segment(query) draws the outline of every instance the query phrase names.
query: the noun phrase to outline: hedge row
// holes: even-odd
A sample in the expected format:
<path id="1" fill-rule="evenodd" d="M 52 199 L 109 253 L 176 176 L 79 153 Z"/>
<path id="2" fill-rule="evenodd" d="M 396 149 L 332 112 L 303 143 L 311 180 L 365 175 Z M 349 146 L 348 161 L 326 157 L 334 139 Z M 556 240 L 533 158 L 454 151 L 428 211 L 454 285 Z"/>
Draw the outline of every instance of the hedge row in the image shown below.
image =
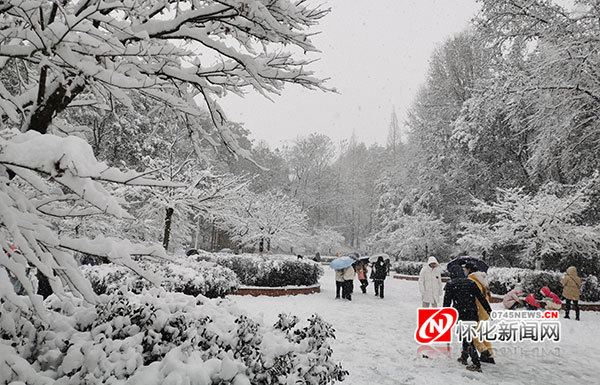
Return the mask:
<path id="1" fill-rule="evenodd" d="M 547 286 L 555 293 L 561 296 L 563 287 L 560 282 L 565 275 L 565 273 L 553 271 L 541 270 L 534 270 L 518 268 L 507 268 L 491 267 L 488 271 L 488 278 L 491 292 L 495 294 L 503 295 L 518 285 L 522 287 L 525 293 L 533 293 L 538 296 L 539 291 L 543 286 Z M 600 286 L 597 276 L 590 275 L 582 279 L 581 296 L 582 301 L 595 302 L 600 301 Z M 420 271 L 424 264 L 423 262 L 405 261 L 398 261 L 393 263 L 393 270 L 400 274 L 413 275 L 419 275 Z M 442 273 L 442 276 L 448 276 L 447 270 Z M 446 264 L 441 264 L 442 268 L 445 270 Z"/>
<path id="2" fill-rule="evenodd" d="M 290 383 L 315 384 L 328 384 L 343 380 L 347 373 L 340 364 L 333 361 L 329 340 L 334 337 L 334 329 L 315 314 L 302 327 L 296 317 L 282 315 L 274 326 L 263 325 L 248 317 L 230 302 L 167 292 L 159 288 L 153 288 L 140 295 L 120 292 L 100 296 L 97 305 L 91 305 L 78 298 L 50 296 L 46 301 L 50 309 L 46 315 L 47 324 L 25 315 L 11 303 L 0 303 L 0 376 L 2 383 L 51 385 L 58 384 L 116 384 L 143 385 L 176 384 L 213 384 L 258 385 Z"/>
<path id="3" fill-rule="evenodd" d="M 240 282 L 235 273 L 227 268 L 210 262 L 198 261 L 188 258 L 179 258 L 172 261 L 158 262 L 140 261 L 141 267 L 162 277 L 161 287 L 168 291 L 183 293 L 194 297 L 200 294 L 210 298 L 222 297 L 235 291 L 239 288 Z M 125 267 L 110 263 L 91 266 L 82 264 L 81 269 L 84 275 L 89 279 L 96 294 L 112 293 L 122 289 L 138 294 L 144 290 L 153 287 L 152 283 L 141 277 L 136 273 Z"/>
<path id="4" fill-rule="evenodd" d="M 308 286 L 316 284 L 324 272 L 322 267 L 319 263 L 306 259 L 300 259 L 291 256 L 275 255 L 269 255 L 261 256 L 249 254 L 232 255 L 230 254 L 207 254 L 209 253 L 196 256 L 199 260 L 208 260 L 232 270 L 240 280 L 242 285 L 251 286 L 276 287 L 293 286 Z"/>
<path id="5" fill-rule="evenodd" d="M 525 293 L 533 293 L 538 296 L 539 290 L 544 286 L 548 286 L 555 294 L 562 295 L 563 286 L 560 282 L 565 276 L 565 272 L 560 272 L 544 270 L 534 270 L 518 268 L 497 268 L 493 267 L 488 270 L 488 278 L 490 285 L 490 290 L 496 294 L 502 295 L 513 288 L 518 285 L 522 287 Z M 590 275 L 582 279 L 581 296 L 581 300 L 591 302 L 596 302 L 600 301 L 600 287 L 597 276 Z"/>
<path id="6" fill-rule="evenodd" d="M 425 264 L 424 262 L 406 261 L 397 261 L 392 263 L 392 270 L 399 274 L 410 275 L 419 275 L 422 268 Z M 443 271 L 441 276 L 446 276 L 448 275 L 445 269 L 447 264 L 441 263 L 440 265 Z"/>

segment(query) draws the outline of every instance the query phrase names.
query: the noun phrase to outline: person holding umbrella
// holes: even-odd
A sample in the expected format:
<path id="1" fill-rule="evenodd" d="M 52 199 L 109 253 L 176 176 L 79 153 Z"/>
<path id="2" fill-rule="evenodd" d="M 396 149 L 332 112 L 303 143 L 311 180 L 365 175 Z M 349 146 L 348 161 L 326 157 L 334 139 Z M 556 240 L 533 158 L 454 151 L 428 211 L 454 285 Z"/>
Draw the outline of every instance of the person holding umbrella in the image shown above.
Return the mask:
<path id="1" fill-rule="evenodd" d="M 343 270 L 343 278 L 344 280 L 342 290 L 342 298 L 346 299 L 350 301 L 352 300 L 353 284 L 354 277 L 355 275 L 355 271 L 352 265 L 350 265 Z"/>
<path id="2" fill-rule="evenodd" d="M 358 278 L 361 283 L 361 289 L 363 294 L 367 292 L 368 280 L 367 281 L 368 274 L 367 276 L 368 272 L 367 264 L 369 257 L 364 256 L 359 258 L 359 260 L 356 264 L 356 271 Z"/>
<path id="3" fill-rule="evenodd" d="M 351 265 L 355 262 L 353 258 L 347 256 L 343 256 L 335 259 L 331 262 L 330 267 L 335 270 L 336 276 L 336 299 L 340 298 L 340 289 L 342 292 L 342 298 L 346 299 L 348 294 L 347 286 L 348 286 L 347 281 L 349 277 L 352 280 L 348 283 L 352 286 L 352 282 L 354 275 L 354 270 Z"/>
<path id="4" fill-rule="evenodd" d="M 419 288 L 422 298 L 422 307 L 438 307 L 440 303 L 440 299 L 442 292 L 441 269 L 437 260 L 434 256 L 430 256 L 427 262 L 420 271 L 418 282 L 419 282 Z"/>

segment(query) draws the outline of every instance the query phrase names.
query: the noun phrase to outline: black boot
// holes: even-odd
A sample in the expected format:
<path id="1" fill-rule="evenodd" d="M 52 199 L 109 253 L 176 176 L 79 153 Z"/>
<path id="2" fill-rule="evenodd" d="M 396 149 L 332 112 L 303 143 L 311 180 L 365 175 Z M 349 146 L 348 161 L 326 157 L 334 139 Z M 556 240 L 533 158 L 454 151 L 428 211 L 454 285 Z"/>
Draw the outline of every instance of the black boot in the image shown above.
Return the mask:
<path id="1" fill-rule="evenodd" d="M 462 356 L 457 359 L 458 362 L 464 365 L 468 365 L 468 362 L 466 357 L 465 357 Z"/>
<path id="2" fill-rule="evenodd" d="M 575 320 L 580 321 L 580 315 L 579 310 L 576 310 L 576 316 Z"/>
<path id="3" fill-rule="evenodd" d="M 482 352 L 480 357 L 480 361 L 483 362 L 493 364 L 495 364 L 495 361 L 493 357 L 491 357 L 489 350 L 485 350 L 487 351 Z"/>
<path id="4" fill-rule="evenodd" d="M 478 372 L 482 372 L 481 367 L 477 365 L 473 364 L 466 366 L 466 370 Z"/>

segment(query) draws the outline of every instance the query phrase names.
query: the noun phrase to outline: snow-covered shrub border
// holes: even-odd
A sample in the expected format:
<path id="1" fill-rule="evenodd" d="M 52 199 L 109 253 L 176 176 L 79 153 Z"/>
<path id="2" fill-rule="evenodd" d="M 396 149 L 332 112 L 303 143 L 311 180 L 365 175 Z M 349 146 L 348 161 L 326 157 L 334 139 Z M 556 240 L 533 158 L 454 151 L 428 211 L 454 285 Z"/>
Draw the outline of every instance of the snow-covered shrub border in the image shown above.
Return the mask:
<path id="1" fill-rule="evenodd" d="M 566 273 L 546 270 L 534 270 L 518 268 L 499 268 L 493 267 L 488 270 L 488 277 L 491 291 L 495 294 L 503 295 L 517 285 L 521 286 L 525 293 L 532 293 L 537 294 L 543 286 L 547 286 L 554 292 L 561 295 L 563 288 L 560 282 Z M 588 275 L 587 277 L 582 278 L 581 300 L 591 302 L 600 302 L 600 287 L 597 276 Z"/>
<path id="2" fill-rule="evenodd" d="M 229 300 L 211 300 L 201 296 L 195 297 L 154 288 L 139 295 L 128 292 L 101 296 L 95 306 L 73 297 L 51 297 L 46 301 L 50 308 L 47 325 L 32 320 L 10 303 L 0 303 L 0 377 L 5 383 L 50 384 L 128 384 L 132 385 L 187 384 L 328 384 L 343 380 L 347 372 L 331 359 L 332 351 L 328 339 L 335 338 L 333 327 L 314 314 L 303 326 L 295 316 L 282 315 L 274 326 L 264 325 L 248 317 Z"/>
<path id="3" fill-rule="evenodd" d="M 324 272 L 323 268 L 319 263 L 306 259 L 299 259 L 296 257 L 280 255 L 265 255 L 261 256 L 249 254 L 232 255 L 230 254 L 201 254 L 197 258 L 209 260 L 233 270 L 240 280 L 242 285 L 247 286 L 275 287 L 296 286 L 310 286 L 316 284 Z"/>
<path id="4" fill-rule="evenodd" d="M 189 295 L 196 296 L 200 294 L 210 298 L 222 297 L 236 291 L 240 285 L 239 280 L 234 272 L 226 267 L 220 266 L 213 262 L 199 261 L 188 258 L 177 258 L 171 261 L 159 262 L 149 262 L 141 261 L 140 265 L 145 269 L 162 277 L 161 286 L 167 291 L 183 293 Z M 81 269 L 85 277 L 89 279 L 96 294 L 102 294 L 111 293 L 121 289 L 139 294 L 142 290 L 152 288 L 153 284 L 125 267 L 110 263 L 91 266 L 82 264 Z"/>
<path id="5" fill-rule="evenodd" d="M 412 275 L 414 276 L 419 274 L 421 270 L 425 263 L 424 262 L 408 261 L 397 261 L 392 263 L 392 270 L 399 274 Z M 447 272 L 445 271 L 446 265 L 445 263 L 440 264 L 443 271 L 441 276 L 447 276 Z"/>
<path id="6" fill-rule="evenodd" d="M 524 289 L 525 293 L 532 293 L 537 294 L 542 287 L 547 286 L 554 292 L 560 295 L 563 288 L 560 282 L 566 273 L 546 270 L 534 270 L 510 267 L 510 268 L 491 267 L 488 271 L 488 277 L 491 292 L 498 295 L 503 295 L 516 286 L 519 285 Z M 591 275 L 582 278 L 581 297 L 582 301 L 595 302 L 600 302 L 600 285 L 596 276 Z M 393 263 L 392 267 L 397 273 L 414 276 L 418 276 L 423 265 L 423 262 L 405 261 L 398 261 Z M 440 264 L 444 270 L 441 276 L 449 276 L 445 269 L 447 264 Z"/>

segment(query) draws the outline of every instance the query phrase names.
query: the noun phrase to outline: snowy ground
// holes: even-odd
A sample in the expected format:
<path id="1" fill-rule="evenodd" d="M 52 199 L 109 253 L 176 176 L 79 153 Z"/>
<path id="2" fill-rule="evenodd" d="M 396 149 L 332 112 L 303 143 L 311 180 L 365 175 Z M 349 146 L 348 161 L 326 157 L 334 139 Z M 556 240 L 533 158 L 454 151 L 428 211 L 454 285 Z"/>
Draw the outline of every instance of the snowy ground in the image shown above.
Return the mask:
<path id="1" fill-rule="evenodd" d="M 600 312 L 581 312 L 582 321 L 562 320 L 562 334 L 560 343 L 547 343 L 495 344 L 497 365 L 483 364 L 483 373 L 471 373 L 456 361 L 460 351 L 459 343 L 452 344 L 451 359 L 442 354 L 436 358 L 423 358 L 418 353 L 419 345 L 413 340 L 416 323 L 416 309 L 420 304 L 417 282 L 387 278 L 386 283 L 386 295 L 384 299 L 375 298 L 371 281 L 368 290 L 368 294 L 362 294 L 355 289 L 353 301 L 335 300 L 335 287 L 333 271 L 327 268 L 321 283 L 321 294 L 280 297 L 268 297 L 232 296 L 233 300 L 252 315 L 263 318 L 266 323 L 275 323 L 278 313 L 283 312 L 296 314 L 304 320 L 314 313 L 318 313 L 335 327 L 337 339 L 332 343 L 335 359 L 341 361 L 350 374 L 342 384 L 355 385 L 378 384 L 445 384 L 543 384 L 589 384 L 600 383 L 600 334 L 598 330 Z M 501 309 L 501 304 L 493 304 L 493 308 Z"/>

